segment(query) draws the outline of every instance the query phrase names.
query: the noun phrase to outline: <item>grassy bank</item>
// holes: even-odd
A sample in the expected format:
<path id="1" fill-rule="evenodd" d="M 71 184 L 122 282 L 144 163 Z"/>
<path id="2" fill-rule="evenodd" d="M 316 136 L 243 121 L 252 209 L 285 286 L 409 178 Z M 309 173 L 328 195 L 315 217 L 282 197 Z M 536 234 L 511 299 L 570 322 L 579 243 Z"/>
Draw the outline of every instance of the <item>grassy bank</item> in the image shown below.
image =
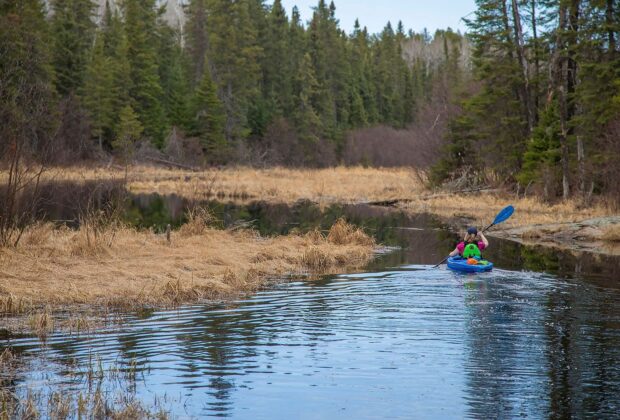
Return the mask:
<path id="1" fill-rule="evenodd" d="M 396 199 L 414 196 L 424 191 L 424 174 L 410 169 L 391 169 L 352 167 L 340 167 L 324 169 L 287 169 L 283 168 L 257 169 L 244 167 L 188 171 L 146 166 L 137 166 L 130 169 L 128 180 L 128 188 L 133 192 L 170 194 L 172 193 L 193 199 L 207 199 L 211 198 L 245 200 L 255 199 L 291 203 L 304 198 L 319 203 L 350 203 L 362 201 L 375 201 Z M 52 169 L 45 174 L 45 179 L 68 180 L 78 182 L 97 180 L 120 179 L 124 178 L 124 171 L 118 168 L 90 167 L 76 167 L 67 169 Z"/>
<path id="2" fill-rule="evenodd" d="M 326 236 L 317 231 L 306 234 L 264 238 L 250 230 L 213 230 L 201 215 L 195 215 L 180 230 L 171 232 L 169 241 L 166 235 L 120 227 L 109 226 L 96 232 L 84 226 L 78 230 L 57 229 L 47 223 L 27 228 L 18 248 L 0 248 L 0 313 L 30 313 L 30 323 L 33 329 L 46 329 L 50 324 L 47 313 L 68 305 L 85 305 L 103 308 L 121 308 L 128 309 L 149 305 L 161 307 L 202 300 L 226 298 L 253 291 L 263 286 L 271 279 L 287 275 L 328 273 L 355 269 L 367 263 L 372 257 L 375 245 L 370 237 L 342 221 L 337 222 Z"/>
<path id="3" fill-rule="evenodd" d="M 383 168 L 341 167 L 322 169 L 293 169 L 279 168 L 259 169 L 239 167 L 193 171 L 147 166 L 130 167 L 127 185 L 129 190 L 136 193 L 176 194 L 191 199 L 210 199 L 246 201 L 255 200 L 290 203 L 303 199 L 321 204 L 375 202 L 388 202 L 413 213 L 431 213 L 453 221 L 465 222 L 482 226 L 491 222 L 498 211 L 509 203 L 514 205 L 517 210 L 512 218 L 501 225 L 500 229 L 532 227 L 524 231 L 536 230 L 539 225 L 573 223 L 588 219 L 610 216 L 617 213 L 613 206 L 601 200 L 585 207 L 578 199 L 550 203 L 533 196 L 523 198 L 506 191 L 496 190 L 474 192 L 432 191 L 427 188 L 425 174 L 421 171 L 405 168 Z M 88 167 L 56 168 L 46 172 L 44 179 L 77 182 L 98 181 L 124 178 L 126 172 L 118 167 Z M 614 241 L 617 236 L 612 233 L 618 226 L 605 227 L 608 232 L 595 232 L 593 238 Z"/>
<path id="4" fill-rule="evenodd" d="M 187 225 L 172 233 L 169 240 L 163 235 L 111 225 L 106 227 L 83 225 L 79 230 L 57 229 L 45 224 L 31 226 L 25 233 L 18 247 L 0 249 L 0 312 L 16 313 L 32 311 L 34 307 L 59 307 L 78 304 L 103 307 L 164 306 L 204 299 L 222 298 L 255 290 L 271 278 L 289 274 L 332 272 L 360 267 L 371 258 L 374 243 L 368 237 L 343 223 L 335 225 L 328 237 L 317 233 L 269 238 L 261 237 L 252 231 L 223 231 L 210 228 L 207 219 L 196 213 Z M 126 187 L 133 192 L 173 193 L 192 199 L 241 199 L 291 203 L 303 198 L 323 204 L 387 201 L 407 211 L 432 213 L 445 218 L 461 229 L 469 224 L 488 225 L 499 210 L 510 203 L 518 209 L 511 219 L 494 230 L 498 234 L 519 227 L 522 236 L 537 240 L 538 226 L 554 223 L 558 230 L 571 223 L 614 214 L 610 207 L 600 204 L 585 208 L 577 201 L 549 204 L 535 198 L 520 198 L 503 191 L 466 192 L 428 191 L 423 173 L 408 169 L 346 168 L 342 167 L 318 170 L 230 168 L 199 171 L 176 170 L 139 166 L 130 169 Z M 44 174 L 45 180 L 80 182 L 122 179 L 126 173 L 118 168 L 84 167 L 50 170 Z M 591 234 L 598 240 L 618 241 L 618 226 L 600 225 L 605 231 Z M 35 320 L 33 324 L 46 324 L 44 318 Z"/>
<path id="5" fill-rule="evenodd" d="M 552 204 L 533 196 L 517 198 L 514 194 L 499 190 L 473 192 L 431 191 L 426 186 L 426 175 L 421 171 L 404 168 L 391 169 L 383 168 L 341 167 L 314 170 L 275 168 L 268 169 L 238 168 L 214 169 L 194 172 L 143 166 L 137 166 L 130 171 L 128 187 L 133 192 L 175 194 L 195 199 L 206 199 L 210 198 L 244 200 L 260 200 L 291 203 L 301 199 L 311 200 L 320 204 L 374 202 L 392 202 L 397 206 L 411 212 L 435 214 L 448 219 L 468 219 L 480 226 L 490 223 L 499 210 L 508 204 L 513 204 L 518 210 L 501 228 L 507 228 L 542 225 L 552 223 L 572 223 L 587 219 L 609 216 L 618 212 L 602 201 L 586 207 L 577 199 L 559 202 Z M 77 181 L 122 178 L 124 172 L 117 169 L 93 168 L 74 168 L 69 170 L 55 170 L 50 172 L 49 176 Z"/>

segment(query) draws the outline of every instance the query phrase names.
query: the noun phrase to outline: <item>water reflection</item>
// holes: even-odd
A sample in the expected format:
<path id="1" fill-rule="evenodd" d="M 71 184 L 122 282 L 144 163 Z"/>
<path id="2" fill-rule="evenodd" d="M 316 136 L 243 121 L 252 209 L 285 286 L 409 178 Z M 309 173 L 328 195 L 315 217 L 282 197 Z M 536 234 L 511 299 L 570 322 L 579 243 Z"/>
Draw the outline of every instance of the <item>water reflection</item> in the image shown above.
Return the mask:
<path id="1" fill-rule="evenodd" d="M 444 270 L 419 270 L 416 265 L 397 269 L 324 279 L 316 283 L 290 283 L 228 305 L 186 307 L 178 311 L 156 312 L 147 317 L 130 317 L 121 331 L 104 331 L 92 337 L 53 336 L 45 348 L 32 338 L 15 339 L 11 345 L 36 367 L 17 372 L 11 381 L 2 382 L 2 387 L 24 395 L 27 386 L 36 388 L 43 384 L 56 384 L 74 391 L 84 385 L 67 374 L 73 364 L 85 365 L 94 353 L 107 365 L 136 363 L 144 379 L 134 383 L 135 393 L 142 399 L 164 394 L 179 396 L 179 402 L 169 406 L 175 415 L 216 415 L 240 418 L 287 418 L 342 417 L 361 418 L 410 417 L 507 418 L 522 417 L 613 417 L 618 411 L 617 390 L 620 384 L 620 291 L 600 288 L 580 281 L 567 281 L 545 275 L 498 271 L 480 276 L 460 276 Z M 102 390 L 113 385 L 103 381 Z"/>
<path id="2" fill-rule="evenodd" d="M 30 388 L 48 392 L 52 387 L 75 393 L 85 386 L 84 376 L 74 372 L 100 359 L 102 367 L 134 365 L 140 379 L 123 383 L 104 377 L 97 386 L 107 393 L 121 386 L 147 402 L 160 395 L 174 396 L 169 408 L 177 416 L 228 416 L 238 418 L 414 418 L 614 417 L 620 411 L 618 393 L 620 386 L 620 291 L 618 283 L 619 258 L 566 253 L 494 239 L 487 255 L 500 269 L 480 275 L 459 275 L 443 269 L 425 270 L 426 265 L 438 262 L 458 239 L 429 215 L 408 215 L 401 212 L 366 206 L 334 206 L 323 209 L 309 202 L 291 206 L 254 203 L 247 205 L 207 203 L 225 226 L 248 221 L 265 235 L 328 227 L 341 216 L 373 233 L 380 242 L 401 247 L 398 251 L 381 256 L 362 273 L 284 284 L 231 304 L 190 306 L 174 311 L 148 311 L 124 315 L 126 322 L 119 328 L 107 329 L 88 337 L 52 335 L 45 346 L 30 336 L 8 336 L 0 341 L 0 352 L 9 345 L 19 356 L 19 367 L 0 372 L 0 388 L 24 397 Z M 181 222 L 188 203 L 179 197 L 133 196 L 126 216 L 139 226 Z"/>

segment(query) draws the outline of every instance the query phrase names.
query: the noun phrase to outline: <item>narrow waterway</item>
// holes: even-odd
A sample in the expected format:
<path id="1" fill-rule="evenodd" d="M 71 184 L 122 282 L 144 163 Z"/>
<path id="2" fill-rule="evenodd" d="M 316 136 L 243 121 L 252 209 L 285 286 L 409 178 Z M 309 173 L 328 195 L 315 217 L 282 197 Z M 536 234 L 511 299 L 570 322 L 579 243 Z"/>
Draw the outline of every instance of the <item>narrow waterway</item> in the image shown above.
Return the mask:
<path id="1" fill-rule="evenodd" d="M 380 241 L 402 248 L 377 258 L 365 271 L 310 281 L 298 280 L 286 282 L 236 302 L 188 306 L 175 310 L 122 314 L 120 325 L 107 326 L 87 335 L 54 334 L 44 343 L 34 336 L 8 336 L 0 344 L 0 351 L 9 346 L 18 357 L 17 367 L 1 373 L 0 387 L 24 398 L 33 391 L 46 395 L 59 390 L 70 395 L 94 387 L 109 396 L 132 395 L 148 406 L 159 406 L 178 418 L 201 418 L 207 416 L 255 419 L 396 418 L 614 418 L 620 411 L 620 260 L 587 254 L 575 255 L 528 247 L 494 239 L 487 255 L 498 267 L 491 273 L 464 276 L 443 268 L 430 269 L 454 245 L 455 237 L 430 216 L 410 216 L 389 210 L 365 207 L 333 207 L 321 211 L 311 205 L 277 210 L 256 203 L 253 208 L 229 205 L 227 214 L 244 215 L 228 222 L 252 221 L 256 228 L 278 232 L 344 216 L 373 232 Z"/>

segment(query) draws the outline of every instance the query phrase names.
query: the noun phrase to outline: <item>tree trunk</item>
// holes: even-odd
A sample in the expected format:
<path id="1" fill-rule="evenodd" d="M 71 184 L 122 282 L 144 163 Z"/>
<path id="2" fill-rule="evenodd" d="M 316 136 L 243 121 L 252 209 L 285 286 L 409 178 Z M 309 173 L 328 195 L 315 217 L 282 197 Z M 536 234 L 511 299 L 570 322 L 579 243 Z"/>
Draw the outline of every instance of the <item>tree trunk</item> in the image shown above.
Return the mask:
<path id="1" fill-rule="evenodd" d="M 582 136 L 577 136 L 577 158 L 578 162 L 579 182 L 579 188 L 581 193 L 584 198 L 586 194 L 585 187 L 585 156 L 584 149 L 583 140 Z"/>
<path id="2" fill-rule="evenodd" d="M 534 120 L 534 125 L 537 125 L 538 121 L 539 99 L 540 68 L 540 63 L 538 39 L 537 29 L 536 6 L 536 0 L 530 0 L 531 10 L 531 16 L 532 36 L 534 60 L 534 75 L 535 79 L 533 85 L 533 94 Z"/>
<path id="3" fill-rule="evenodd" d="M 532 109 L 529 80 L 528 65 L 525 54 L 524 41 L 520 15 L 517 2 L 516 0 L 512 0 L 512 7 L 514 27 L 515 37 L 515 42 L 517 57 L 522 75 L 523 79 L 523 84 L 521 93 L 523 104 L 525 106 L 527 125 L 528 123 L 528 131 L 531 135 L 534 127 L 534 113 Z"/>
<path id="4" fill-rule="evenodd" d="M 558 96 L 560 116 L 560 134 L 561 156 L 562 180 L 563 198 L 567 200 L 570 194 L 569 169 L 569 139 L 574 133 L 572 121 L 576 113 L 576 103 L 574 98 L 577 82 L 577 75 L 578 67 L 575 59 L 577 42 L 577 37 L 581 0 L 571 0 L 569 1 L 560 1 L 559 8 L 559 22 L 556 37 L 556 42 L 554 82 Z"/>
<path id="5" fill-rule="evenodd" d="M 560 135 L 562 182 L 563 199 L 568 199 L 570 194 L 569 177 L 569 161 L 568 138 L 569 111 L 567 93 L 568 67 L 568 58 L 565 50 L 567 46 L 566 37 L 567 23 L 567 8 L 564 2 L 560 2 L 559 9 L 559 23 L 557 27 L 554 78 L 554 83 L 558 96 L 560 119 Z"/>
<path id="6" fill-rule="evenodd" d="M 610 59 L 613 58 L 615 51 L 616 47 L 616 43 L 614 29 L 614 13 L 613 0 L 607 0 L 606 11 L 606 21 L 608 36 L 608 50 L 610 53 Z"/>

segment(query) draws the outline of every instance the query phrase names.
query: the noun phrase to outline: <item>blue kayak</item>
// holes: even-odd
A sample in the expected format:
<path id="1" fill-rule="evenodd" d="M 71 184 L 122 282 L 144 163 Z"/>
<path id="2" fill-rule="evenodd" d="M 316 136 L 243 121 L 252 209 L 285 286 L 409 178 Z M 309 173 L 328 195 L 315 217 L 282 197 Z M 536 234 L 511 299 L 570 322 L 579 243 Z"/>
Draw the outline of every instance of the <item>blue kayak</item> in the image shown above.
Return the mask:
<path id="1" fill-rule="evenodd" d="M 449 257 L 447 261 L 447 265 L 450 269 L 461 272 L 473 273 L 480 272 L 487 272 L 493 270 L 493 263 L 485 260 L 479 260 L 478 264 L 473 265 L 467 263 L 467 259 L 459 256 Z"/>

